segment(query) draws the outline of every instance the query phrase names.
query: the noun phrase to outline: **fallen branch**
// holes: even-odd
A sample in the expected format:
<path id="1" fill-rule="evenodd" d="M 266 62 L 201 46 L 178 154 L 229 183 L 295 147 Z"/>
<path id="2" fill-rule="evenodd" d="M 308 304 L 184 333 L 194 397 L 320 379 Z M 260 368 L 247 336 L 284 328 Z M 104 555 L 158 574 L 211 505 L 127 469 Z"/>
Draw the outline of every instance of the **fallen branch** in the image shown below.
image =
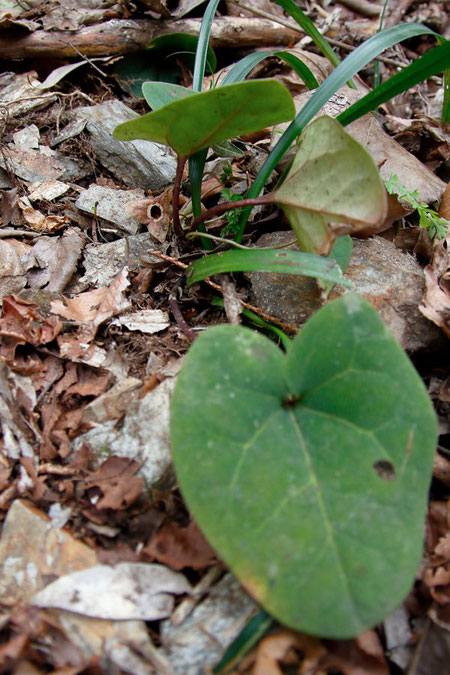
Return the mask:
<path id="1" fill-rule="evenodd" d="M 174 21 L 134 20 L 113 20 L 100 24 L 81 28 L 78 32 L 38 30 L 13 40 L 8 32 L 0 32 L 0 58 L 28 58 L 32 57 L 73 58 L 78 57 L 77 52 L 89 57 L 119 55 L 143 50 L 151 40 L 160 35 L 177 32 L 193 34 L 199 34 L 201 19 L 183 19 Z M 211 43 L 213 47 L 222 47 L 245 48 L 250 47 L 285 46 L 298 39 L 296 31 L 281 27 L 274 22 L 264 19 L 245 18 L 229 16 L 215 18 L 211 33 Z"/>

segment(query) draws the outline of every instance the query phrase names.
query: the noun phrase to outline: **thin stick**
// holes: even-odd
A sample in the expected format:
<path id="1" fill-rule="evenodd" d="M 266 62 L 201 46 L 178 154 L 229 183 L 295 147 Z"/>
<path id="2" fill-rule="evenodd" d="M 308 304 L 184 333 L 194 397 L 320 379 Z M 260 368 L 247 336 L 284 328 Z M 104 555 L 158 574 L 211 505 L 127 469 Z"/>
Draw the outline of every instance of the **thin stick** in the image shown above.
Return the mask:
<path id="1" fill-rule="evenodd" d="M 173 226 L 175 234 L 178 238 L 183 238 L 183 231 L 181 227 L 179 216 L 179 202 L 181 182 L 183 174 L 184 167 L 186 163 L 187 158 L 185 156 L 184 158 L 178 157 L 177 160 L 177 166 L 174 184 L 173 193 Z"/>
<path id="2" fill-rule="evenodd" d="M 292 23 L 281 18 L 263 11 L 255 9 L 238 0 L 231 0 L 235 4 L 259 17 L 265 18 L 279 24 L 288 29 L 298 33 L 300 35 L 305 36 L 305 32 L 301 29 L 299 25 Z M 332 45 L 348 51 L 354 51 L 355 47 L 331 38 L 326 38 L 328 42 Z M 398 67 L 402 65 L 400 63 L 387 57 L 378 56 L 377 60 L 386 64 Z"/>
<path id="3" fill-rule="evenodd" d="M 210 208 L 198 216 L 193 222 L 190 229 L 195 229 L 204 221 L 215 217 L 230 210 L 234 210 L 247 207 L 250 207 L 272 203 L 273 193 L 267 193 L 269 194 L 259 196 L 255 198 L 245 199 L 237 201 L 222 203 Z"/>
<path id="4" fill-rule="evenodd" d="M 174 317 L 176 322 L 181 330 L 188 338 L 192 342 L 196 339 L 197 335 L 191 330 L 184 318 L 181 312 L 180 308 L 176 299 L 176 290 L 178 287 L 177 283 L 169 295 L 169 303 L 170 309 Z"/>
<path id="5" fill-rule="evenodd" d="M 287 330 L 297 334 L 299 328 L 291 324 L 286 323 L 277 318 L 266 313 L 261 309 L 246 302 L 241 301 L 243 307 L 251 311 L 260 316 L 267 322 L 276 324 L 284 330 Z M 148 250 L 147 253 L 173 264 L 184 270 L 188 269 L 188 265 L 173 257 L 165 255 L 158 250 Z M 221 286 L 215 283 L 208 278 L 201 280 L 203 281 L 215 290 L 222 293 L 222 289 Z"/>

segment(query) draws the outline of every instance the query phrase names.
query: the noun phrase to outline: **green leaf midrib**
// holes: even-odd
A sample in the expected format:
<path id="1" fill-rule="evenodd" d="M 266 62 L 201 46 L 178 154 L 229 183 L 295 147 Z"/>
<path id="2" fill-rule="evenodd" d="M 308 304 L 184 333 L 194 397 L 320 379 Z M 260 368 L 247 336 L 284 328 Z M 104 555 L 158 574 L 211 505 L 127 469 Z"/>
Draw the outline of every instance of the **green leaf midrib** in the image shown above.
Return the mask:
<path id="1" fill-rule="evenodd" d="M 356 631 L 361 631 L 365 628 L 363 620 L 360 618 L 347 576 L 345 573 L 340 552 L 337 544 L 322 494 L 320 483 L 318 479 L 309 453 L 307 449 L 307 445 L 300 428 L 297 419 L 291 410 L 290 418 L 299 440 L 299 445 L 303 452 L 315 489 L 317 502 L 327 531 L 328 537 L 327 541 L 334 555 L 338 567 L 341 580 L 351 607 Z M 324 549 L 327 547 L 325 543 Z"/>

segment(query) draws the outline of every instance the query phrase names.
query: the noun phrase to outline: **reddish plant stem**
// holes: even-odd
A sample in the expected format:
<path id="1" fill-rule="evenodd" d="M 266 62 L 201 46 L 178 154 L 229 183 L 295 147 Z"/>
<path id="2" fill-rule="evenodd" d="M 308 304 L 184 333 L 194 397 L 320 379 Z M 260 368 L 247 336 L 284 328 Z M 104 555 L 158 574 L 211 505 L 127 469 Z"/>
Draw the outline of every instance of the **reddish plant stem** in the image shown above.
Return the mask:
<path id="1" fill-rule="evenodd" d="M 172 209 L 173 213 L 173 226 L 174 232 L 177 238 L 183 238 L 183 231 L 181 227 L 179 216 L 179 202 L 181 182 L 183 174 L 184 167 L 188 158 L 177 157 L 177 165 L 175 178 L 174 182 L 173 193 L 173 205 Z"/>
<path id="2" fill-rule="evenodd" d="M 254 198 L 246 199 L 230 202 L 226 202 L 212 207 L 201 214 L 194 220 L 190 228 L 192 230 L 196 230 L 199 225 L 206 220 L 216 217 L 228 211 L 248 207 L 272 203 L 273 199 L 273 193 L 267 193 L 269 194 L 259 196 Z"/>

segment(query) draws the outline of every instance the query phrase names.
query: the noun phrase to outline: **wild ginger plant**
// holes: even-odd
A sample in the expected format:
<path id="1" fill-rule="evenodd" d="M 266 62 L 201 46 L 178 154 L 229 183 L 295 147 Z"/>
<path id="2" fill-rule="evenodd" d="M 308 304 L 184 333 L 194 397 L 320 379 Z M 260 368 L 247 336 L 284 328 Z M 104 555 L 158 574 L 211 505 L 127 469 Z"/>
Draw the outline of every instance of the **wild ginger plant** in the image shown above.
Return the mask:
<path id="1" fill-rule="evenodd" d="M 436 417 L 421 379 L 370 303 L 350 293 L 318 310 L 292 342 L 284 336 L 285 355 L 272 341 L 248 329 L 229 325 L 212 327 L 198 337 L 186 357 L 171 404 L 171 436 L 175 468 L 186 503 L 212 545 L 248 591 L 279 621 L 299 630 L 331 638 L 350 638 L 374 625 L 401 602 L 413 582 L 422 552 L 424 519 L 437 433 Z M 312 96 L 274 147 L 246 196 L 238 205 L 242 210 L 235 237 L 239 245 L 253 204 L 276 203 L 284 210 L 303 251 L 237 250 L 206 256 L 192 265 L 188 284 L 218 272 L 256 269 L 308 274 L 332 283 L 346 283 L 333 259 L 349 260 L 348 233 L 379 227 L 385 215 L 386 194 L 377 171 L 367 152 L 345 133 L 342 127 L 418 82 L 450 67 L 450 45 L 437 36 L 441 44 L 368 94 L 334 120 L 323 116 L 307 126 L 326 101 L 347 81 L 385 49 L 404 39 L 433 32 L 418 24 L 405 24 L 380 31 L 343 60 L 320 86 L 309 80 Z M 194 228 L 203 224 L 197 201 L 207 146 L 294 116 L 289 94 L 279 83 L 269 80 L 240 83 L 260 57 L 249 55 L 231 70 L 223 87 L 200 93 L 209 31 L 218 0 L 211 0 L 205 15 L 194 72 L 194 92 L 175 85 L 147 82 L 142 91 L 154 111 L 117 127 L 114 134 L 120 141 L 141 138 L 169 144 L 179 157 L 174 193 L 174 231 L 180 242 L 185 234 L 178 219 L 178 198 L 183 166 L 190 160 L 192 190 L 196 197 Z M 303 131 L 298 152 L 285 180 L 272 194 L 260 194 L 281 157 Z M 346 246 L 330 259 L 315 254 L 329 252 L 335 237 Z M 450 119 L 448 87 L 444 99 L 443 119 Z M 215 214 L 238 207 L 234 201 L 214 209 Z M 289 0 L 279 2 L 294 12 Z"/>

